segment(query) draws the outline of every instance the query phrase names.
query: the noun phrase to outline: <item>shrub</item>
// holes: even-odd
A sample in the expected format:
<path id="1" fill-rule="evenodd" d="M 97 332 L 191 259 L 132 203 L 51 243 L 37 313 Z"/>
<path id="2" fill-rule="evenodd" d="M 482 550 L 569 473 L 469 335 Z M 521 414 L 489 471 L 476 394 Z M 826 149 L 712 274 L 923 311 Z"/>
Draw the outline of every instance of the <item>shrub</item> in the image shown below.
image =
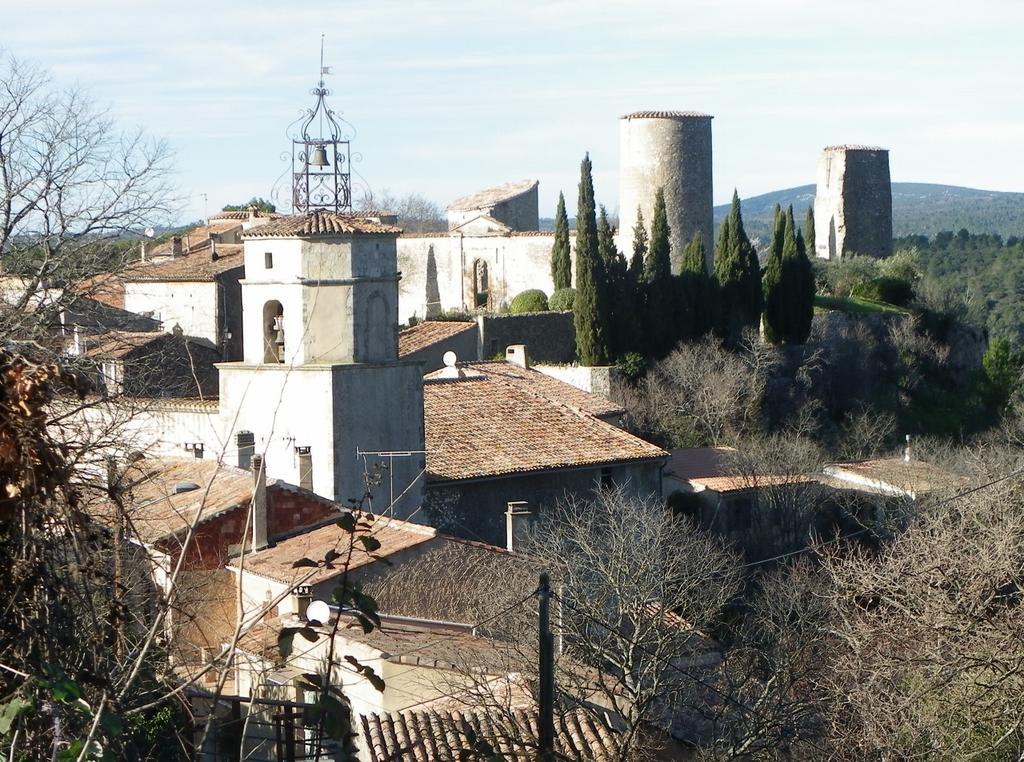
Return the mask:
<path id="1" fill-rule="evenodd" d="M 450 309 L 439 313 L 430 319 L 434 321 L 444 321 L 471 322 L 475 320 L 474 315 L 464 310 Z"/>
<path id="2" fill-rule="evenodd" d="M 642 378 L 647 370 L 647 360 L 642 354 L 634 352 L 625 354 L 620 360 L 618 364 L 624 376 L 628 382 L 634 384 Z"/>
<path id="3" fill-rule="evenodd" d="M 879 277 L 865 283 L 859 284 L 852 290 L 855 296 L 905 307 L 912 301 L 914 294 L 913 286 L 907 280 L 893 277 Z"/>
<path id="4" fill-rule="evenodd" d="M 508 310 L 510 314 L 518 314 L 536 312 L 543 312 L 549 309 L 547 296 L 544 292 L 538 289 L 529 289 L 515 296 L 509 305 Z"/>
<path id="5" fill-rule="evenodd" d="M 851 255 L 835 260 L 829 261 L 825 267 L 825 279 L 828 284 L 828 289 L 833 296 L 844 298 L 851 296 L 858 287 L 874 279 L 879 277 L 878 260 L 872 257 L 857 255 Z"/>
<path id="6" fill-rule="evenodd" d="M 553 311 L 572 311 L 574 307 L 576 293 L 574 288 L 563 288 L 555 291 L 548 301 L 549 309 Z"/>

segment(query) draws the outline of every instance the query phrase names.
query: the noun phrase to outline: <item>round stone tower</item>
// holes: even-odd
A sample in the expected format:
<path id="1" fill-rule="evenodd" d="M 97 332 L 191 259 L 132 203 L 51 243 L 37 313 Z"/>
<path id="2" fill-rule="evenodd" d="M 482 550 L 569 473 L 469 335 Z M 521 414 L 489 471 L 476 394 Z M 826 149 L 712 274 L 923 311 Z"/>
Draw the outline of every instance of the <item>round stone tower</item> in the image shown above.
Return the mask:
<path id="1" fill-rule="evenodd" d="M 627 258 L 632 256 L 633 228 L 640 208 L 649 233 L 656 190 L 663 186 L 671 232 L 673 272 L 679 272 L 683 248 L 698 234 L 703 238 L 708 266 L 713 262 L 712 115 L 687 111 L 639 111 L 620 117 L 620 193 L 619 197 L 620 243 Z"/>

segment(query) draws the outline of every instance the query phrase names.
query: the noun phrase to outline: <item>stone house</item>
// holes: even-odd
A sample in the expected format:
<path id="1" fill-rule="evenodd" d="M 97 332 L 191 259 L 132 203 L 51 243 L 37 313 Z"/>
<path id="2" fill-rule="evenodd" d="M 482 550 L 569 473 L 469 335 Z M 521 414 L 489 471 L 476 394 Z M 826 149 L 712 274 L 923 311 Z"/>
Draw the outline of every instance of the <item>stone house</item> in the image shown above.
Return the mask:
<path id="1" fill-rule="evenodd" d="M 423 505 L 429 523 L 468 539 L 514 548 L 516 535 L 527 524 L 568 494 L 587 495 L 601 488 L 617 487 L 641 495 L 661 492 L 661 468 L 669 453 L 624 431 L 608 421 L 618 421 L 623 413 L 620 406 L 530 369 L 524 357 L 518 362 L 469 362 L 428 375 L 424 383 L 427 494 Z"/>
<path id="2" fill-rule="evenodd" d="M 207 339 L 183 335 L 178 331 L 171 333 L 112 331 L 96 335 L 87 335 L 76 328 L 68 341 L 67 354 L 81 361 L 91 373 L 97 388 L 107 395 L 125 395 L 138 398 L 184 398 L 217 396 L 218 388 L 218 374 L 215 365 L 220 359 L 220 350 Z"/>

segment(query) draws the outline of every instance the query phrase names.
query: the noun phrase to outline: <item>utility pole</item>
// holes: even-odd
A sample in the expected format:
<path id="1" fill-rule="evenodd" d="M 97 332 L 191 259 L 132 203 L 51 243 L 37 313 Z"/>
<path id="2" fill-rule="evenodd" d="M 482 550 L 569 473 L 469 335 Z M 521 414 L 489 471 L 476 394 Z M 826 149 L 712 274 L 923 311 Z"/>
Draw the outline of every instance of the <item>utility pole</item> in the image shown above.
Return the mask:
<path id="1" fill-rule="evenodd" d="M 540 760 L 547 762 L 554 759 L 554 698 L 555 694 L 553 640 L 550 630 L 550 605 L 551 591 L 548 573 L 541 573 L 539 578 L 538 597 L 539 621 L 539 715 L 538 720 L 539 734 L 538 743 Z"/>

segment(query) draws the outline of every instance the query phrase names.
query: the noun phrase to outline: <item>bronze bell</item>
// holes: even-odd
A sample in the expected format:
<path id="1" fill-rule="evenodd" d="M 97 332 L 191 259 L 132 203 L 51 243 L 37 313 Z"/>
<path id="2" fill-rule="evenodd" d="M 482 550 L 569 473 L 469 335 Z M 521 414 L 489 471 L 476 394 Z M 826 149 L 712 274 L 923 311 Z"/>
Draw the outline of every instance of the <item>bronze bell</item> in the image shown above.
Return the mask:
<path id="1" fill-rule="evenodd" d="M 325 148 L 321 145 L 317 145 L 314 149 L 308 163 L 310 166 L 323 167 L 331 166 L 330 165 Z"/>

